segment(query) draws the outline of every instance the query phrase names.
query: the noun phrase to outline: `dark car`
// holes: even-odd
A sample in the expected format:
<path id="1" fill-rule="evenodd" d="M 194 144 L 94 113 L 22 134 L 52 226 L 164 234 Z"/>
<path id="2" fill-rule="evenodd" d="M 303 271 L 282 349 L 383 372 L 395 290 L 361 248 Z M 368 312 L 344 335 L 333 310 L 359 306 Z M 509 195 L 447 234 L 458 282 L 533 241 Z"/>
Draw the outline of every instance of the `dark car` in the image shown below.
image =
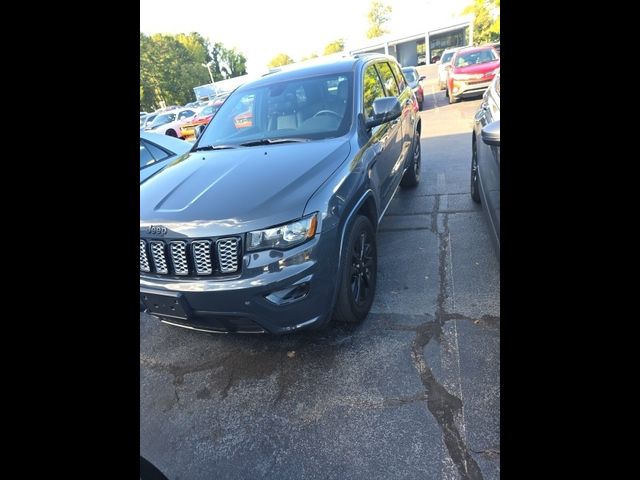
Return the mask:
<path id="1" fill-rule="evenodd" d="M 410 87 L 413 90 L 418 103 L 419 110 L 422 110 L 423 103 L 424 97 L 423 89 L 420 82 L 427 77 L 420 75 L 415 67 L 404 67 L 402 71 Z"/>
<path id="2" fill-rule="evenodd" d="M 475 120 L 472 141 L 471 184 L 471 196 L 474 201 L 483 205 L 483 209 L 487 214 L 494 240 L 499 252 L 500 248 L 500 75 L 498 71 L 491 85 L 484 95 L 482 104 L 475 116 Z"/>
<path id="3" fill-rule="evenodd" d="M 420 117 L 415 108 L 415 98 L 394 58 L 376 53 L 284 68 L 238 88 L 223 104 L 198 139 L 190 153 L 175 160 L 140 186 L 140 305 L 166 323 L 209 332 L 284 333 L 304 328 L 320 328 L 332 320 L 355 323 L 364 319 L 370 310 L 376 287 L 377 258 L 376 229 L 399 186 L 416 186 L 421 176 Z"/>
<path id="4" fill-rule="evenodd" d="M 140 132 L 140 184 L 152 175 L 166 166 L 170 161 L 187 152 L 191 149 L 192 145 L 191 143 L 172 137 L 155 133 Z"/>

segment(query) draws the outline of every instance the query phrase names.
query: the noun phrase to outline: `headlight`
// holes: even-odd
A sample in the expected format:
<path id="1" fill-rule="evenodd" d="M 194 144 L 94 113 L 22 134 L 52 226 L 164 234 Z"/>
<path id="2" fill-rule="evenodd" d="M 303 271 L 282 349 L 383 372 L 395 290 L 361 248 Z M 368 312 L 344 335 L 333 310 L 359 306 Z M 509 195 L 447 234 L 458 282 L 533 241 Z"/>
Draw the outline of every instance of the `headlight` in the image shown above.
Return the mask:
<path id="1" fill-rule="evenodd" d="M 287 249 L 300 244 L 314 237 L 316 232 L 317 222 L 317 212 L 311 215 L 291 223 L 268 229 L 250 232 L 247 235 L 247 251 L 251 251 L 274 248 L 277 249 Z"/>

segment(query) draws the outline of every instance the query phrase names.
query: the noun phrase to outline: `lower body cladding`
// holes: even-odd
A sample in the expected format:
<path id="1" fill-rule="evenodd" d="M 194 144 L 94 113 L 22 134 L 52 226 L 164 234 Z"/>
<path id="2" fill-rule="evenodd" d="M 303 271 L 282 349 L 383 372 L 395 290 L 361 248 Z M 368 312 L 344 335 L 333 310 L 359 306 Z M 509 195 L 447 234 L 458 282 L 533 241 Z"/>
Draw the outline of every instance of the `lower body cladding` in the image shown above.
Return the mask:
<path id="1" fill-rule="evenodd" d="M 286 251 L 272 250 L 244 253 L 241 275 L 224 278 L 204 278 L 190 279 L 171 277 L 140 275 L 140 301 L 146 308 L 146 312 L 169 324 L 209 332 L 265 333 L 282 334 L 305 328 L 322 326 L 331 319 L 338 274 L 338 228 L 318 234 L 311 241 Z"/>

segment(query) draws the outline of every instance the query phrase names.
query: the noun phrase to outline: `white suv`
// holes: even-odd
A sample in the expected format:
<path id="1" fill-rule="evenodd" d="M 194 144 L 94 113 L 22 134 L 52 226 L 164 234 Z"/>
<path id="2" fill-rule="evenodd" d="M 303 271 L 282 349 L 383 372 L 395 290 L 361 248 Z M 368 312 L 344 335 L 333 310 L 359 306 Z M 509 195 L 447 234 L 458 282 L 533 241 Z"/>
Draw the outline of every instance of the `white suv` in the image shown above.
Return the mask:
<path id="1" fill-rule="evenodd" d="M 460 49 L 466 47 L 451 47 L 453 48 L 448 48 L 443 51 L 438 67 L 439 89 L 442 90 L 446 89 L 447 80 L 447 76 L 448 72 L 446 67 L 451 64 L 452 59 L 455 52 Z"/>

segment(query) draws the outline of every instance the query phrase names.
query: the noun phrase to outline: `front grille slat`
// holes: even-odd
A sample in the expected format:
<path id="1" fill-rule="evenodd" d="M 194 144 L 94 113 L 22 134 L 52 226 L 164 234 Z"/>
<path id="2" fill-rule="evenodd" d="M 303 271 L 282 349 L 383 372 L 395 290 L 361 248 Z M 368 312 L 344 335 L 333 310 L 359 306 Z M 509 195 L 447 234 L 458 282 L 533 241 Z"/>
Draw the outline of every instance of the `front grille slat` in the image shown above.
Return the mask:
<path id="1" fill-rule="evenodd" d="M 187 243 L 183 241 L 174 241 L 170 243 L 170 248 L 173 265 L 176 275 L 188 275 L 189 271 L 186 251 L 187 249 Z"/>
<path id="2" fill-rule="evenodd" d="M 152 241 L 150 243 L 153 262 L 155 266 L 156 273 L 165 274 L 169 274 L 165 253 L 165 243 L 161 241 Z"/>
<path id="3" fill-rule="evenodd" d="M 209 240 L 201 240 L 192 242 L 193 256 L 196 273 L 199 275 L 209 275 L 213 272 L 211 254 L 211 248 L 212 242 Z"/>
<path id="4" fill-rule="evenodd" d="M 240 237 L 226 237 L 219 238 L 196 240 L 162 240 L 140 239 L 140 272 L 165 275 L 188 276 L 224 275 L 238 273 L 241 268 L 242 247 Z"/>
<path id="5" fill-rule="evenodd" d="M 230 273 L 238 271 L 238 238 L 225 238 L 219 240 L 216 242 L 218 255 L 219 266 L 221 273 Z"/>
<path id="6" fill-rule="evenodd" d="M 147 253 L 146 247 L 146 243 L 145 241 L 141 239 L 140 242 L 140 270 L 144 272 L 150 272 L 150 266 Z"/>

